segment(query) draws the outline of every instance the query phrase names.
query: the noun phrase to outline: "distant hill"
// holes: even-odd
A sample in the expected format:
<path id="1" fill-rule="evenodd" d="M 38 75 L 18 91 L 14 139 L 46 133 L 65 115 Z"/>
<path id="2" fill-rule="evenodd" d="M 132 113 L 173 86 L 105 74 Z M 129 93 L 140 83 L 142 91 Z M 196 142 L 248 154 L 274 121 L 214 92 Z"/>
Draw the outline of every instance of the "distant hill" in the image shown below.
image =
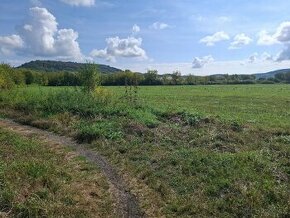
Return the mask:
<path id="1" fill-rule="evenodd" d="M 16 68 L 23 68 L 28 69 L 45 72 L 58 72 L 62 71 L 71 72 L 76 72 L 80 70 L 84 64 L 84 63 L 69 62 L 57 61 L 56 61 L 55 61 L 35 60 L 37 61 L 31 61 L 27 63 L 25 63 L 18 67 Z M 97 64 L 101 73 L 106 73 L 106 74 L 119 72 L 123 70 L 105 65 Z"/>
<path id="2" fill-rule="evenodd" d="M 257 78 L 255 79 L 263 79 L 274 78 L 276 74 L 281 73 L 285 73 L 290 72 L 290 69 L 279 69 L 281 70 L 277 70 L 264 73 L 250 74 L 253 75 Z M 220 77 L 223 77 L 227 74 L 214 74 L 210 76 Z M 241 74 L 236 74 L 239 75 L 243 75 Z"/>
<path id="3" fill-rule="evenodd" d="M 274 78 L 276 74 L 281 73 L 285 73 L 290 72 L 290 69 L 280 69 L 282 70 L 277 70 L 265 73 L 263 73 L 253 74 L 257 77 L 255 78 L 257 79 L 263 78 L 262 79 Z"/>

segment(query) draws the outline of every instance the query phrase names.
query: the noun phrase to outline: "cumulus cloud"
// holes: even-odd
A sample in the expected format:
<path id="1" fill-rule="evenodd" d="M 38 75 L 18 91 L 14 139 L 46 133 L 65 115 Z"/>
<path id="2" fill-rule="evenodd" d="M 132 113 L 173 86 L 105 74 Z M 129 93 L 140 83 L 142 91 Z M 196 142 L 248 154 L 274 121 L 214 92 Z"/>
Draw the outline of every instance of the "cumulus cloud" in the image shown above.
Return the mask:
<path id="1" fill-rule="evenodd" d="M 103 58 L 107 60 L 107 61 L 115 62 L 117 57 L 132 58 L 136 58 L 147 59 L 147 56 L 145 50 L 141 48 L 142 44 L 142 38 L 129 37 L 127 38 L 111 37 L 106 39 L 106 41 L 107 45 L 105 49 L 97 50 L 99 49 L 95 49 L 89 54 L 93 57 Z"/>
<path id="2" fill-rule="evenodd" d="M 275 62 L 276 58 L 269 54 L 270 53 L 265 52 L 261 54 L 260 54 L 256 52 L 254 53 L 248 57 L 248 59 L 242 62 L 241 61 L 241 65 L 255 64 L 259 63 L 260 64 L 264 64 L 268 63 L 268 64 L 272 62 L 272 65 L 274 60 Z"/>
<path id="3" fill-rule="evenodd" d="M 285 22 L 281 23 L 277 29 L 276 33 L 272 36 L 280 42 L 285 42 L 289 43 L 290 41 L 290 22 L 288 21 L 289 22 Z"/>
<path id="4" fill-rule="evenodd" d="M 132 33 L 134 33 L 132 34 L 137 33 L 141 31 L 141 29 L 138 25 L 134 24 L 132 28 Z"/>
<path id="5" fill-rule="evenodd" d="M 255 63 L 257 61 L 258 57 L 258 53 L 256 53 L 252 54 L 248 59 L 247 62 L 250 63 Z"/>
<path id="6" fill-rule="evenodd" d="M 11 55 L 17 49 L 19 49 L 23 47 L 23 41 L 19 35 L 10 35 L 12 36 L 7 36 L 1 37 L 0 35 L 0 53 L 4 55 Z"/>
<path id="7" fill-rule="evenodd" d="M 268 54 L 270 53 L 265 52 L 263 54 L 262 52 L 261 59 L 263 61 L 273 61 L 274 59 L 273 55 Z"/>
<path id="8" fill-rule="evenodd" d="M 276 61 L 279 61 L 290 60 L 290 22 L 285 22 L 281 23 L 276 32 L 274 35 L 274 36 L 278 41 L 284 45 L 284 47 L 282 51 L 277 55 Z"/>
<path id="9" fill-rule="evenodd" d="M 202 57 L 194 57 L 192 64 L 192 68 L 203 68 L 206 64 L 214 61 L 214 58 L 210 55 Z"/>
<path id="10" fill-rule="evenodd" d="M 229 49 L 239 49 L 243 46 L 250 44 L 253 40 L 248 36 L 243 33 L 239 34 L 234 37 L 234 40 L 230 45 Z"/>
<path id="11" fill-rule="evenodd" d="M 29 10 L 29 17 L 26 23 L 21 27 L 19 32 L 21 36 L 25 42 L 27 50 L 31 51 L 36 55 L 49 55 L 53 53 L 54 47 L 54 43 L 55 39 L 54 37 L 57 32 L 57 24 L 56 19 L 48 10 L 44 8 L 34 7 Z"/>
<path id="12" fill-rule="evenodd" d="M 70 5 L 75 6 L 84 6 L 89 7 L 95 5 L 95 0 L 60 0 L 63 2 Z"/>
<path id="13" fill-rule="evenodd" d="M 284 46 L 283 50 L 279 53 L 278 54 L 275 60 L 279 62 L 281 61 L 290 60 L 290 44 L 288 44 Z"/>
<path id="14" fill-rule="evenodd" d="M 275 61 L 279 61 L 290 60 L 290 21 L 285 21 L 287 22 L 283 22 L 279 25 L 274 34 L 272 34 L 272 35 L 265 31 L 261 31 L 259 34 L 258 44 L 261 45 L 267 45 L 282 44 L 284 47 L 282 51 L 275 57 Z"/>
<path id="15" fill-rule="evenodd" d="M 258 35 L 258 39 L 257 44 L 260 45 L 273 45 L 279 43 L 277 39 L 272 35 L 271 35 L 266 31 L 265 30 L 261 31 Z"/>
<path id="16" fill-rule="evenodd" d="M 3 45 L 6 38 L 6 47 L 4 44 L 3 48 L 7 48 L 12 49 L 17 52 L 21 52 L 35 56 L 46 57 L 54 57 L 64 59 L 76 60 L 80 60 L 84 57 L 81 53 L 79 45 L 77 41 L 78 33 L 71 29 L 58 29 L 58 24 L 55 17 L 50 13 L 47 9 L 38 7 L 34 7 L 29 9 L 29 15 L 25 24 L 18 28 L 18 35 L 14 35 L 6 37 L 1 37 L 2 41 L 0 44 Z M 9 39 L 14 41 L 13 46 L 7 46 L 7 40 Z"/>
<path id="17" fill-rule="evenodd" d="M 216 32 L 215 34 L 211 35 L 205 37 L 200 40 L 200 43 L 203 43 L 207 45 L 205 46 L 214 46 L 215 44 L 216 43 L 222 41 L 229 40 L 230 38 L 228 34 L 223 31 L 219 31 L 221 32 Z"/>
<path id="18" fill-rule="evenodd" d="M 271 45 L 279 43 L 290 43 L 290 22 L 288 21 L 289 22 L 284 22 L 279 25 L 274 34 L 270 34 L 266 31 L 265 30 L 261 31 L 258 35 L 259 36 L 258 43 L 260 45 Z"/>
<path id="19" fill-rule="evenodd" d="M 170 27 L 168 24 L 160 22 L 156 22 L 154 23 L 149 27 L 152 29 L 158 30 L 162 30 Z"/>

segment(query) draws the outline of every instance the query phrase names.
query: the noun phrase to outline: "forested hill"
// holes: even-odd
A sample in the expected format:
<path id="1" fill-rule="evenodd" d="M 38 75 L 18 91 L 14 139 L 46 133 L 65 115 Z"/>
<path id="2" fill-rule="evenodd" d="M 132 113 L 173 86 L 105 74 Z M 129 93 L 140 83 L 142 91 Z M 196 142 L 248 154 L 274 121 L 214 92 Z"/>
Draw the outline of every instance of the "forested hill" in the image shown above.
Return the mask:
<path id="1" fill-rule="evenodd" d="M 71 72 L 76 72 L 80 70 L 80 68 L 85 64 L 83 63 L 70 62 L 56 61 L 49 61 L 38 60 L 34 61 L 31 61 L 27 63 L 23 64 L 16 68 L 22 68 L 45 72 L 58 72 L 62 71 Z M 112 67 L 105 65 L 97 64 L 100 72 L 108 74 L 109 73 L 114 73 L 122 71 L 122 70 Z"/>
<path id="2" fill-rule="evenodd" d="M 290 69 L 280 69 L 282 70 L 277 70 L 265 73 L 263 73 L 253 74 L 256 76 L 256 80 L 257 79 L 263 78 L 262 79 L 274 78 L 276 74 L 281 74 L 282 72 L 282 74 L 290 72 Z"/>

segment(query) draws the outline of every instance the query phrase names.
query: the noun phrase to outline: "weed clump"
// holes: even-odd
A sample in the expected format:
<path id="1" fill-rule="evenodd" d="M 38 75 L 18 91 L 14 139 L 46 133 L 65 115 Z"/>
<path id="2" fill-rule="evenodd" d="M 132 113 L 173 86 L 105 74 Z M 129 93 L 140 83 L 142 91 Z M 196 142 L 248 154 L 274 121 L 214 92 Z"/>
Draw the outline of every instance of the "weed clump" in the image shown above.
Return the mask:
<path id="1" fill-rule="evenodd" d="M 77 125 L 76 130 L 77 128 L 77 133 L 75 137 L 79 142 L 83 142 L 90 143 L 95 140 L 102 138 L 110 139 L 112 140 L 116 140 L 122 138 L 123 134 L 116 123 L 112 122 L 105 122 L 100 121 L 92 123 L 82 122 L 81 122 Z"/>
<path id="2" fill-rule="evenodd" d="M 230 125 L 230 126 L 233 131 L 239 132 L 243 130 L 243 126 L 238 122 L 237 121 L 233 121 Z"/>

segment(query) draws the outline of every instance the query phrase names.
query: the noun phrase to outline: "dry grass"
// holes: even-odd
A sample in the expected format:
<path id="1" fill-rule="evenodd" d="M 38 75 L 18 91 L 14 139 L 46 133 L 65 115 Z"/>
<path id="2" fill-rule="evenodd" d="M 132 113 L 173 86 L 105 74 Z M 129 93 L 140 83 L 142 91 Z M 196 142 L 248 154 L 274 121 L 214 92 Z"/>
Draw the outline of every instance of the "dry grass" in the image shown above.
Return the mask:
<path id="1" fill-rule="evenodd" d="M 114 202 L 110 193 L 110 186 L 102 174 L 99 169 L 89 163 L 83 158 L 78 157 L 74 151 L 69 150 L 61 145 L 29 138 L 18 137 L 11 133 L 0 129 L 0 154 L 1 158 L 0 167 L 0 180 L 1 184 L 0 207 L 1 215 L 11 217 L 110 217 L 114 217 Z"/>

